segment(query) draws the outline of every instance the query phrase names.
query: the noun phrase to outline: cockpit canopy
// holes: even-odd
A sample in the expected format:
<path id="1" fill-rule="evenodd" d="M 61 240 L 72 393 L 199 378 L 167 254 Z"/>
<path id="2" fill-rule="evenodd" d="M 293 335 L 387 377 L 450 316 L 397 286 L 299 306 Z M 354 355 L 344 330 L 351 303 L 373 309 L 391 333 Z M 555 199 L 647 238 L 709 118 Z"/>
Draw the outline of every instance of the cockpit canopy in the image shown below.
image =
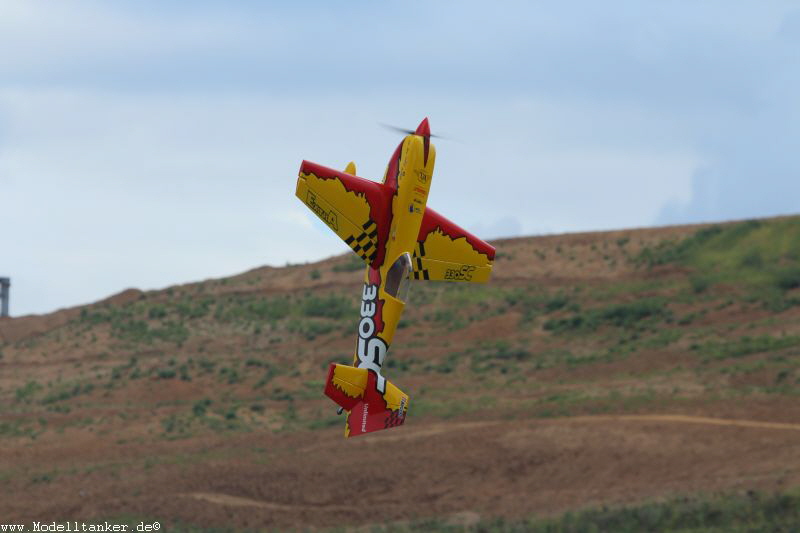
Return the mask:
<path id="1" fill-rule="evenodd" d="M 407 252 L 400 255 L 388 271 L 385 287 L 386 293 L 402 302 L 406 302 L 410 283 L 410 275 L 412 271 L 412 265 L 410 256 Z"/>

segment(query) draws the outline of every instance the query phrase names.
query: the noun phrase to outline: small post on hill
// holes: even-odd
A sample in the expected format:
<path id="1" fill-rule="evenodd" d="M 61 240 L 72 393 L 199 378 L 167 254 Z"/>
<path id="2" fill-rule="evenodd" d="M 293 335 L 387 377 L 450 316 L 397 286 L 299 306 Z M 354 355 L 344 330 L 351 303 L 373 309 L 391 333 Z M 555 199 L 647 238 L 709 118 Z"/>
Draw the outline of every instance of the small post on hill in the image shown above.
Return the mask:
<path id="1" fill-rule="evenodd" d="M 0 277 L 0 317 L 9 317 L 9 306 L 10 282 L 10 278 L 6 277 Z"/>

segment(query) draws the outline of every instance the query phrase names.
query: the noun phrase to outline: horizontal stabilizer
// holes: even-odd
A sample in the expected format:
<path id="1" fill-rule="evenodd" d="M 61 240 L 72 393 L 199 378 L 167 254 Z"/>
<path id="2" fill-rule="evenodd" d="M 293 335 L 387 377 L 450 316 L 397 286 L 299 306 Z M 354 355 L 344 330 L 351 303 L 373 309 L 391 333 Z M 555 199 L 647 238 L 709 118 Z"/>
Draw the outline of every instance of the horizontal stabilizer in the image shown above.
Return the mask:
<path id="1" fill-rule="evenodd" d="M 351 437 L 398 426 L 403 424 L 405 420 L 405 414 L 401 414 L 400 410 L 382 409 L 374 409 L 371 404 L 364 402 L 359 402 L 348 415 L 346 431 L 346 436 Z"/>
<path id="2" fill-rule="evenodd" d="M 385 382 L 385 392 L 380 394 L 376 385 L 377 375 L 367 369 L 332 363 L 329 368 L 324 392 L 348 413 L 345 430 L 345 436 L 349 437 L 398 426 L 404 423 L 409 403 L 409 397 L 389 381 Z"/>
<path id="3" fill-rule="evenodd" d="M 351 366 L 331 363 L 325 385 L 324 393 L 345 410 L 349 411 L 358 403 L 363 399 L 364 393 L 368 380 L 368 371 L 364 368 L 358 368 Z"/>

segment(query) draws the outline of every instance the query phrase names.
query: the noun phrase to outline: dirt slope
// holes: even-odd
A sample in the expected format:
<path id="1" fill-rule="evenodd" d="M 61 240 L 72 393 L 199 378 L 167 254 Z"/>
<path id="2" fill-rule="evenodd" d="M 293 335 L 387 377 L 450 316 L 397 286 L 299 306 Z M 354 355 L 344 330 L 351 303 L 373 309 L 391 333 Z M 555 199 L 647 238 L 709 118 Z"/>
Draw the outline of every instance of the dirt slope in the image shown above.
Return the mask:
<path id="1" fill-rule="evenodd" d="M 320 392 L 327 361 L 348 359 L 353 348 L 360 272 L 350 256 L 283 268 L 260 268 L 237 276 L 144 293 L 131 289 L 92 306 L 0 321 L 0 515 L 6 521 L 124 518 L 233 528 L 360 525 L 438 516 L 462 523 L 493 516 L 513 517 L 556 513 L 598 504 L 617 505 L 698 492 L 783 489 L 800 485 L 800 280 L 796 250 L 800 250 L 800 218 L 787 217 L 762 221 L 499 240 L 494 280 L 487 286 L 414 285 L 409 308 L 389 353 L 386 374 L 413 397 L 405 427 L 345 441 L 333 406 Z"/>

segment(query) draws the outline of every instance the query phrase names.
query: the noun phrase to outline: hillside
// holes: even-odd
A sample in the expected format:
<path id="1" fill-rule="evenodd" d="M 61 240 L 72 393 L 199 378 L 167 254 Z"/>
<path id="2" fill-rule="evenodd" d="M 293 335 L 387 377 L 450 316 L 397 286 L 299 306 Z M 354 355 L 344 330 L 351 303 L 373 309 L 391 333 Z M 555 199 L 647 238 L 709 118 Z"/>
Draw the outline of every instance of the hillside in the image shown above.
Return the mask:
<path id="1" fill-rule="evenodd" d="M 386 362 L 385 375 L 411 395 L 409 417 L 404 427 L 350 440 L 342 439 L 342 419 L 320 389 L 329 361 L 349 361 L 354 347 L 362 269 L 353 253 L 306 265 L 256 269 L 237 276 L 146 292 L 130 289 L 95 305 L 0 321 L 0 513 L 5 520 L 157 519 L 161 524 L 229 528 L 360 525 L 432 519 L 438 525 L 549 516 L 594 506 L 643 505 L 679 496 L 736 498 L 747 491 L 784 492 L 800 485 L 800 217 L 782 217 L 767 220 L 498 240 L 493 280 L 487 285 L 416 283 Z"/>

